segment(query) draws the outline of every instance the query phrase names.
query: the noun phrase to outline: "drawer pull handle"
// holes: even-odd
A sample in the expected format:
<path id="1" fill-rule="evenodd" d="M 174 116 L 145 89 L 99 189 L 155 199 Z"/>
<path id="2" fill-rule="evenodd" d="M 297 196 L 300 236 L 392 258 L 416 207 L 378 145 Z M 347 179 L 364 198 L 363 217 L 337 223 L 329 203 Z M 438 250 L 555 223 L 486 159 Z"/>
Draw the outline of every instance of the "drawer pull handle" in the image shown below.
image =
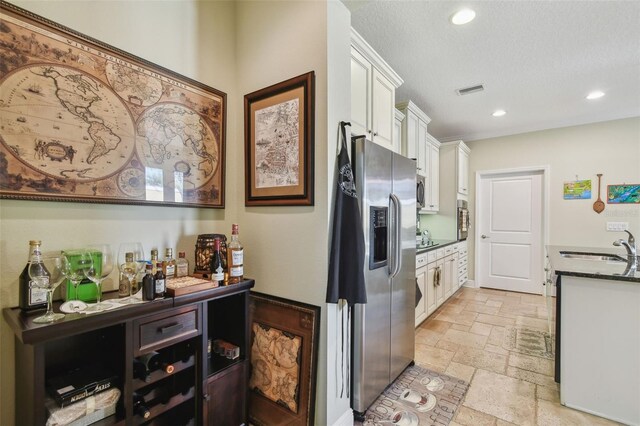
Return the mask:
<path id="1" fill-rule="evenodd" d="M 162 326 L 159 330 L 161 334 L 165 334 L 174 332 L 179 330 L 183 328 L 183 324 L 179 323 L 178 323 L 167 326 L 163 327 Z"/>

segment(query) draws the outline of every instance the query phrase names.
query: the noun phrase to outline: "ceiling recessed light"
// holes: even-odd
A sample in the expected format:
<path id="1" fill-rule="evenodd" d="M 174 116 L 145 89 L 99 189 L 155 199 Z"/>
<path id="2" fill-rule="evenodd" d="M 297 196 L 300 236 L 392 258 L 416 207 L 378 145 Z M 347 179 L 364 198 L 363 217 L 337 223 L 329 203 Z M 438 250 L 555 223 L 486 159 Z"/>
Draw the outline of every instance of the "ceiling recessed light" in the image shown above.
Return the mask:
<path id="1" fill-rule="evenodd" d="M 473 10 L 469 9 L 462 9 L 454 14 L 451 18 L 451 22 L 456 25 L 462 25 L 466 24 L 470 22 L 475 18 L 476 14 Z"/>
<path id="2" fill-rule="evenodd" d="M 586 99 L 591 100 L 600 98 L 604 96 L 605 94 L 604 92 L 600 91 L 593 91 L 586 96 Z"/>
<path id="3" fill-rule="evenodd" d="M 502 110 L 495 110 L 497 111 L 493 112 L 492 116 L 496 117 L 500 117 L 505 115 L 506 113 L 506 111 Z"/>

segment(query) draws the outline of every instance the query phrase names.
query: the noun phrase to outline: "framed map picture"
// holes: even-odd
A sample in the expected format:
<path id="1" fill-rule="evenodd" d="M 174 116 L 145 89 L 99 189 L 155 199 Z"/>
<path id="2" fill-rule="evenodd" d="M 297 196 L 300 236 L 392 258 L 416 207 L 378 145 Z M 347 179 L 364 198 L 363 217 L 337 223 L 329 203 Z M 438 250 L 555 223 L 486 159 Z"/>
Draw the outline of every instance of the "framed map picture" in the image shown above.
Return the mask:
<path id="1" fill-rule="evenodd" d="M 251 292 L 250 303 L 251 323 L 251 332 L 249 396 L 249 417 L 250 423 L 257 426 L 279 425 L 313 425 L 315 416 L 315 393 L 319 336 L 320 312 L 319 307 L 255 292 Z"/>
<path id="2" fill-rule="evenodd" d="M 621 184 L 617 185 L 607 185 L 607 204 L 640 204 L 640 184 Z"/>
<path id="3" fill-rule="evenodd" d="M 314 201 L 313 163 L 314 151 L 314 71 L 302 75 L 246 95 L 244 103 L 245 121 L 245 206 L 290 205 L 313 205 Z"/>
<path id="4" fill-rule="evenodd" d="M 2 1 L 0 7 L 0 198 L 207 207 L 224 208 L 224 175 L 226 94 Z"/>

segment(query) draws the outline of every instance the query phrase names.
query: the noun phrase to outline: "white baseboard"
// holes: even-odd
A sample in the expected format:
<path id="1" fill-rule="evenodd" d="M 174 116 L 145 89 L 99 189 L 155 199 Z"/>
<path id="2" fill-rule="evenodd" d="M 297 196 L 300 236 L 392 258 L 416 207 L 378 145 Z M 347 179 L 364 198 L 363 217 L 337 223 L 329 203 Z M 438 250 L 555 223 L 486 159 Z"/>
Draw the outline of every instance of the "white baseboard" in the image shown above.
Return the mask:
<path id="1" fill-rule="evenodd" d="M 346 412 L 341 415 L 336 422 L 334 422 L 332 426 L 353 426 L 354 422 L 354 418 L 352 409 L 350 407 Z"/>
<path id="2" fill-rule="evenodd" d="M 463 286 L 463 287 L 474 288 L 478 288 L 474 280 L 467 280 L 467 281 Z"/>

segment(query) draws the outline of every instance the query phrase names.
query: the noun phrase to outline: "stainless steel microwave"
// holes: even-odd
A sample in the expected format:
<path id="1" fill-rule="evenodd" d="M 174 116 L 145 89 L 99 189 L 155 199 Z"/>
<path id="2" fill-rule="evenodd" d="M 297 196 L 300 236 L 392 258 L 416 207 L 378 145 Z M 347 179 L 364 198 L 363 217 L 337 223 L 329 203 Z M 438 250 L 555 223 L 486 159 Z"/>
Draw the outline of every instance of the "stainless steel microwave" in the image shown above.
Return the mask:
<path id="1" fill-rule="evenodd" d="M 425 177 L 417 174 L 416 179 L 417 183 L 416 200 L 416 206 L 418 210 L 424 209 L 426 207 L 425 190 Z"/>

